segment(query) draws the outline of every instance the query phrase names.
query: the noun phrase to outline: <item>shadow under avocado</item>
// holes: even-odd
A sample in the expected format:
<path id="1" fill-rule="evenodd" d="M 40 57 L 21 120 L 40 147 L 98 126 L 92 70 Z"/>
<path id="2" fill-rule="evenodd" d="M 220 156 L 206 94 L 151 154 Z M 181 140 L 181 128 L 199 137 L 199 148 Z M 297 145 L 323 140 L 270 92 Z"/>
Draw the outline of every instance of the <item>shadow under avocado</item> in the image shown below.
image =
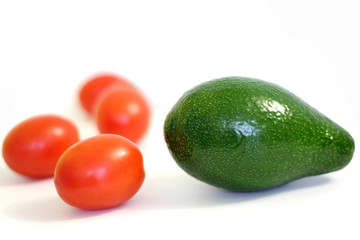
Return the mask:
<path id="1" fill-rule="evenodd" d="M 131 207 L 142 209 L 144 208 L 149 210 L 168 209 L 181 209 L 192 208 L 209 207 L 230 204 L 235 204 L 248 201 L 251 201 L 280 194 L 284 194 L 295 191 L 308 188 L 318 187 L 322 185 L 327 184 L 332 180 L 329 177 L 322 175 L 303 178 L 275 188 L 256 192 L 235 192 L 217 188 L 201 182 L 188 176 L 185 174 L 173 174 L 175 175 L 165 174 L 167 175 L 149 176 L 135 201 L 136 201 Z"/>

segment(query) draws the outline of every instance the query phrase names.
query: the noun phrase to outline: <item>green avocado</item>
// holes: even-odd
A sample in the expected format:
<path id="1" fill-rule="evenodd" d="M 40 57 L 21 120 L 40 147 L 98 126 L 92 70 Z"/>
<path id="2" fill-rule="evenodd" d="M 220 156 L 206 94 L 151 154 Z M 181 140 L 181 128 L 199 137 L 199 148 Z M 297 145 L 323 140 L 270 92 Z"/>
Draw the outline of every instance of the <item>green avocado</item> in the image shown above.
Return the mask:
<path id="1" fill-rule="evenodd" d="M 343 168 L 351 161 L 355 148 L 354 140 L 347 131 L 299 98 L 290 92 L 277 85 L 257 79 L 241 77 L 227 77 L 202 83 L 188 91 L 182 96 L 167 115 L 164 125 L 164 136 L 168 149 L 178 165 L 186 172 L 197 179 L 212 185 L 222 188 L 237 191 L 257 191 L 276 187 L 304 177 L 332 172 Z"/>

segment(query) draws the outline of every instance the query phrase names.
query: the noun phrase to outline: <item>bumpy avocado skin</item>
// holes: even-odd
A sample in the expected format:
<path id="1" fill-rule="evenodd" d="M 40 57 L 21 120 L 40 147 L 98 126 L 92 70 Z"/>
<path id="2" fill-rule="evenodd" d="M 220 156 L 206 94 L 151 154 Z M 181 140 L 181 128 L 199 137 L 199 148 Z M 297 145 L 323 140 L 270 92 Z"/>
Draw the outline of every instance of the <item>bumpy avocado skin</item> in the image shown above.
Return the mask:
<path id="1" fill-rule="evenodd" d="M 164 125 L 164 136 L 169 150 L 176 162 L 185 172 L 202 181 L 221 188 L 237 191 L 257 191 L 275 187 L 303 177 L 327 173 L 344 168 L 350 162 L 355 149 L 354 140 L 348 132 L 299 98 L 278 85 L 256 79 L 240 77 L 227 77 L 203 83 L 186 92 L 173 107 L 167 116 Z"/>

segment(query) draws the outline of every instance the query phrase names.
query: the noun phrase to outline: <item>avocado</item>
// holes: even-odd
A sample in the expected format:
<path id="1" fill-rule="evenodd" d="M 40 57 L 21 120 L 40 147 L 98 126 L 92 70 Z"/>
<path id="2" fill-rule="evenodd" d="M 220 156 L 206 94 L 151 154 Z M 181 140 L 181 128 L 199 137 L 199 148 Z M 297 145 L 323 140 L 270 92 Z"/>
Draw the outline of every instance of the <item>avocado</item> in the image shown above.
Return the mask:
<path id="1" fill-rule="evenodd" d="M 241 77 L 226 77 L 202 83 L 183 94 L 167 115 L 164 125 L 164 137 L 168 148 L 175 161 L 185 172 L 199 180 L 221 188 L 236 191 L 259 191 L 279 186 L 304 177 L 329 173 L 343 168 L 351 161 L 355 148 L 354 140 L 347 131 L 299 98 L 285 89 L 275 84 L 258 79 Z"/>

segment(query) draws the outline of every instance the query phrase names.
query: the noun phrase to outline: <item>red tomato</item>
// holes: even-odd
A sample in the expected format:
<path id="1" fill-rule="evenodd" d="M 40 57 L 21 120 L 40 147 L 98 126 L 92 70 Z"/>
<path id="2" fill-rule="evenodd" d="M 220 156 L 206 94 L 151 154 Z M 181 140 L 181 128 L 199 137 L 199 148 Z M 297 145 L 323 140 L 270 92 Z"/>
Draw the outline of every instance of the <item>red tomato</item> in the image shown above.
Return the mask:
<path id="1" fill-rule="evenodd" d="M 102 133 L 109 133 L 121 135 L 129 139 L 134 142 L 137 142 L 145 133 L 148 127 L 150 119 L 150 109 L 143 95 L 138 90 L 122 89 L 117 89 L 110 92 L 99 101 L 96 111 L 96 121 L 98 129 Z"/>
<path id="2" fill-rule="evenodd" d="M 145 176 L 142 154 L 137 146 L 126 138 L 117 135 L 109 134 L 101 134 L 96 136 L 86 139 L 72 146 L 64 152 L 60 158 L 55 170 L 54 183 L 59 196 L 67 203 L 75 207 L 83 209 L 92 210 L 104 209 L 117 206 L 127 201 L 137 193 L 143 183 Z"/>
<path id="3" fill-rule="evenodd" d="M 9 132 L 4 141 L 2 151 L 5 162 L 11 169 L 18 173 L 29 177 L 40 178 L 49 177 L 53 176 L 56 163 L 63 152 L 71 145 L 79 141 L 79 136 L 78 131 L 74 124 L 68 120 L 56 115 L 39 115 L 25 120 L 17 125 Z"/>
<path id="4" fill-rule="evenodd" d="M 129 81 L 122 77 L 114 74 L 100 74 L 90 79 L 81 87 L 79 95 L 80 102 L 82 106 L 88 113 L 92 114 L 96 106 L 97 101 L 100 99 L 103 94 L 113 87 L 117 87 L 134 88 L 134 87 Z"/>

